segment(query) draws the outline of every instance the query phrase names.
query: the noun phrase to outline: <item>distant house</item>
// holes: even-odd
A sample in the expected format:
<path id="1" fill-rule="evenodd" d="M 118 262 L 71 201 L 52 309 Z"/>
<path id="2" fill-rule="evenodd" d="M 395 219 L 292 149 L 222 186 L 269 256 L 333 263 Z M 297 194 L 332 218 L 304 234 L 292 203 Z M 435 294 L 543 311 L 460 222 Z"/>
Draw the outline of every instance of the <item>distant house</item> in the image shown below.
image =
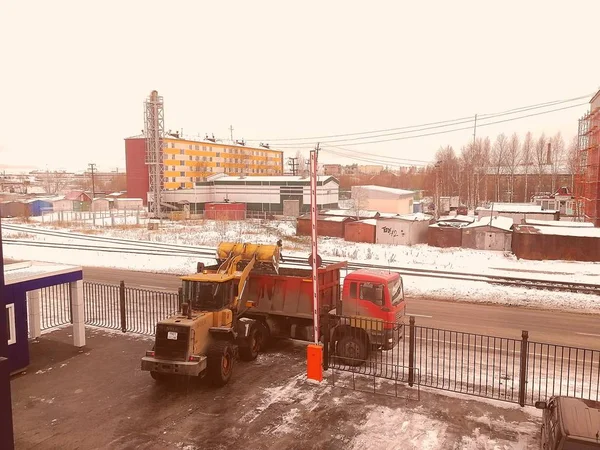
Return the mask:
<path id="1" fill-rule="evenodd" d="M 65 199 L 74 201 L 85 202 L 91 202 L 92 198 L 86 192 L 81 190 L 76 190 L 78 191 L 72 191 L 68 193 L 65 195 Z"/>
<path id="2" fill-rule="evenodd" d="M 44 212 L 48 211 L 52 211 L 52 204 L 49 200 L 43 199 L 31 199 L 24 202 L 28 208 L 29 216 L 41 216 Z"/>
<path id="3" fill-rule="evenodd" d="M 431 220 L 434 217 L 420 213 L 401 215 L 391 218 L 381 218 L 377 219 L 376 230 L 376 243 L 383 244 L 408 245 L 414 245 L 423 243 L 427 243 L 428 230 Z"/>
<path id="4" fill-rule="evenodd" d="M 140 198 L 114 198 L 114 208 L 118 210 L 139 210 L 143 208 L 143 200 Z"/>
<path id="5" fill-rule="evenodd" d="M 52 203 L 52 207 L 54 212 L 61 211 L 73 211 L 73 200 L 70 200 L 63 197 L 56 197 L 48 200 Z"/>
<path id="6" fill-rule="evenodd" d="M 469 248 L 484 250 L 510 251 L 512 244 L 512 235 L 513 219 L 509 217 L 496 216 L 483 217 L 479 220 L 468 225 L 462 229 L 462 247 Z"/>
<path id="7" fill-rule="evenodd" d="M 104 211 L 108 211 L 110 208 L 112 200 L 110 200 L 106 198 L 96 198 L 92 201 L 91 206 L 91 211 L 96 212 Z"/>
<path id="8" fill-rule="evenodd" d="M 373 185 L 364 185 L 362 186 L 353 186 L 351 189 L 351 196 L 357 206 L 361 209 L 377 211 L 381 213 L 408 214 L 413 213 L 413 206 L 414 192 L 406 190 L 392 188 Z"/>

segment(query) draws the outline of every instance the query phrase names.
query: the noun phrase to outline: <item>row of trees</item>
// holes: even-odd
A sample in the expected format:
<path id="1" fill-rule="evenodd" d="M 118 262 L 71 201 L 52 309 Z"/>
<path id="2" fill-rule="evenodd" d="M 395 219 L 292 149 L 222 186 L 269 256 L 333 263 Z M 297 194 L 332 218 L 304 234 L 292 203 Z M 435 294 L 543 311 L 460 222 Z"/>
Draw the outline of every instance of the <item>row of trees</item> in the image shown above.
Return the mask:
<path id="1" fill-rule="evenodd" d="M 501 132 L 492 143 L 488 137 L 480 138 L 462 147 L 458 156 L 451 146 L 440 148 L 436 154 L 434 166 L 428 168 L 429 175 L 428 180 L 429 188 L 440 195 L 453 196 L 457 195 L 469 206 L 474 207 L 482 201 L 530 201 L 531 195 L 550 191 L 555 192 L 566 179 L 570 177 L 570 188 L 577 170 L 577 140 L 576 136 L 567 147 L 561 133 L 548 137 L 544 134 L 536 137 L 529 131 L 522 140 L 515 132 L 510 137 Z"/>

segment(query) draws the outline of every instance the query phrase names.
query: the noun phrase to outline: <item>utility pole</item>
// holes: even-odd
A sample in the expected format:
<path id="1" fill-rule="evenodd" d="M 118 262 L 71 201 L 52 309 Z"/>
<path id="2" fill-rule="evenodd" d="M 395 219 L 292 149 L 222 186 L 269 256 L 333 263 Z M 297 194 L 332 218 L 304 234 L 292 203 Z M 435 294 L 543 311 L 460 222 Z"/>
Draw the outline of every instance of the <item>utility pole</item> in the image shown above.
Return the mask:
<path id="1" fill-rule="evenodd" d="M 95 187 L 94 172 L 96 165 L 95 163 L 89 163 L 88 166 L 88 170 L 89 168 L 91 172 L 92 190 L 92 201 L 95 197 Z"/>
<path id="2" fill-rule="evenodd" d="M 289 158 L 288 159 L 288 165 L 291 165 L 292 169 L 292 174 L 293 176 L 297 175 L 297 159 L 299 159 L 295 157 L 291 157 Z"/>

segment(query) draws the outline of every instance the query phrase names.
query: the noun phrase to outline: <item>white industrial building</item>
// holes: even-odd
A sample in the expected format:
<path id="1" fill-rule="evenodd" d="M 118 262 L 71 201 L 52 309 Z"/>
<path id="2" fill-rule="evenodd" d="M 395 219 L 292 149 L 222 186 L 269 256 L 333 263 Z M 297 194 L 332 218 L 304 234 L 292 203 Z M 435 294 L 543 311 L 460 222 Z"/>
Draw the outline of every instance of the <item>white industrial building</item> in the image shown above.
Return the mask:
<path id="1" fill-rule="evenodd" d="M 176 209 L 183 209 L 182 205 L 189 204 L 190 211 L 203 212 L 206 203 L 221 202 L 234 202 L 246 204 L 246 211 L 258 211 L 291 216 L 297 216 L 310 210 L 310 178 L 299 176 L 231 176 L 224 174 L 215 174 L 203 182 L 197 182 L 194 189 L 185 189 L 169 191 L 165 191 L 161 194 L 163 203 L 169 204 Z M 317 176 L 317 204 L 319 209 L 332 209 L 338 207 L 339 193 L 339 183 L 337 179 L 331 176 Z"/>
<path id="2" fill-rule="evenodd" d="M 363 186 L 353 186 L 351 190 L 351 196 L 354 203 L 353 209 L 368 210 L 373 210 L 381 213 L 404 214 L 413 214 L 413 208 L 414 192 L 406 190 L 372 185 L 365 185 Z"/>

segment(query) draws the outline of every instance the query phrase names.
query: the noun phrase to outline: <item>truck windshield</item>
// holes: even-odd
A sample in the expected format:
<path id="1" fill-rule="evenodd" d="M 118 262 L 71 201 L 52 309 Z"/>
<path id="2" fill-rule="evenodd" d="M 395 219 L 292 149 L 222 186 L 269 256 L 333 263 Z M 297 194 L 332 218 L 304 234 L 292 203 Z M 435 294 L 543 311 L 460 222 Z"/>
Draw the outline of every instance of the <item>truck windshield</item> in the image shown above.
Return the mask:
<path id="1" fill-rule="evenodd" d="M 202 282 L 188 281 L 184 281 L 184 301 L 190 303 L 193 309 L 209 311 L 222 309 L 228 301 L 228 294 L 231 287 L 231 282 L 217 283 Z"/>
<path id="2" fill-rule="evenodd" d="M 388 283 L 388 287 L 391 297 L 391 301 L 392 305 L 396 305 L 400 303 L 403 299 L 403 287 L 402 280 L 399 276 L 397 279 L 393 280 Z"/>

